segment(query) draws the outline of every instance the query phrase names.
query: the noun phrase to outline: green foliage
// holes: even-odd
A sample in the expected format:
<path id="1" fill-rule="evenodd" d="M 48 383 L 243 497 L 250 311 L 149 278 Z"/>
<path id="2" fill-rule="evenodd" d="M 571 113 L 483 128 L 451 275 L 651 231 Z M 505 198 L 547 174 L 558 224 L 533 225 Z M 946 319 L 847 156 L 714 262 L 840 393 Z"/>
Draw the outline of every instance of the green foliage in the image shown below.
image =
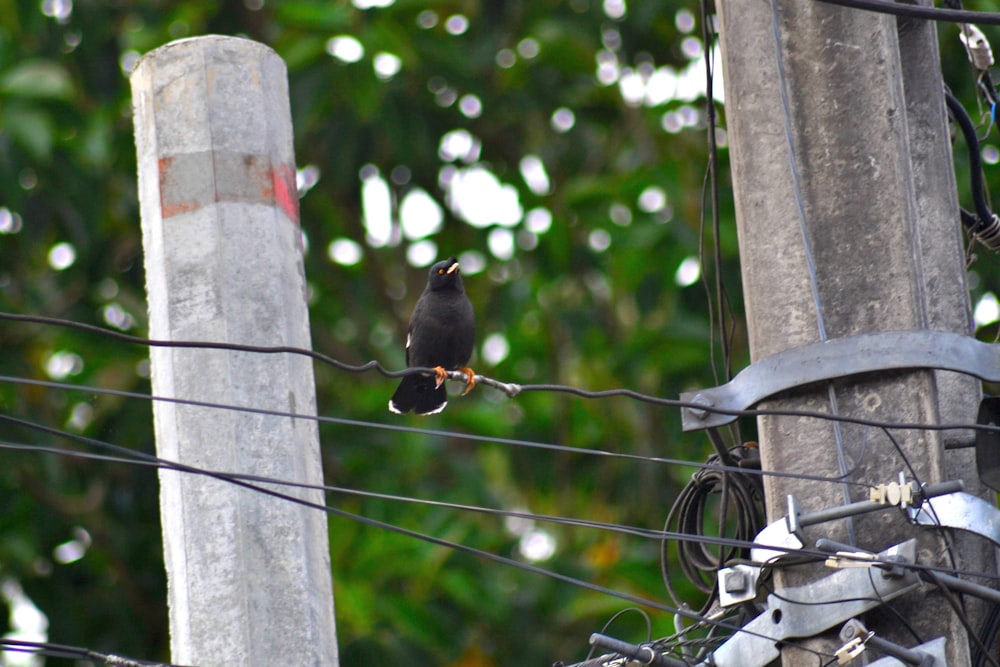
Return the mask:
<path id="1" fill-rule="evenodd" d="M 465 284 L 478 313 L 479 342 L 501 335 L 510 352 L 492 366 L 479 348 L 476 370 L 505 381 L 567 384 L 594 389 L 626 387 L 671 398 L 691 387 L 714 385 L 708 295 L 699 282 L 682 287 L 674 280 L 678 266 L 714 240 L 704 221 L 707 155 L 703 98 L 667 96 L 649 104 L 626 103 L 620 85 L 597 82 L 598 53 L 639 76 L 687 70 L 695 61 L 680 45 L 695 36 L 678 29 L 678 11 L 699 15 L 694 0 L 641 0 L 613 20 L 596 1 L 513 0 L 484 2 L 398 0 L 389 7 L 361 10 L 345 2 L 289 0 L 250 10 L 242 3 L 185 2 L 77 2 L 64 18 L 43 15 L 37 1 L 0 4 L 0 308 L 146 332 L 141 247 L 127 67 L 140 54 L 175 39 L 213 33 L 249 36 L 273 47 L 288 65 L 298 164 L 318 168 L 319 181 L 301 200 L 314 348 L 349 363 L 376 359 L 401 368 L 406 320 L 427 275 L 407 260 L 412 245 L 432 240 L 440 256 L 471 253 L 483 266 L 466 272 Z M 703 460 L 709 450 L 700 436 L 681 434 L 677 412 L 619 399 L 594 401 L 550 393 L 525 393 L 512 401 L 485 387 L 453 400 L 442 416 L 398 417 L 385 410 L 394 383 L 373 373 L 355 377 L 319 365 L 316 370 L 321 414 L 371 422 L 426 427 L 457 433 L 443 437 L 327 423 L 321 431 L 328 484 L 403 496 L 658 528 L 689 472 L 658 464 L 463 439 L 462 432 L 630 454 Z M 329 524 L 342 664 L 475 665 L 540 664 L 583 658 L 588 635 L 629 603 L 335 517 Z M 0 477 L 0 575 L 18 579 L 50 620 L 51 640 L 149 659 L 167 658 L 166 608 L 155 474 L 144 468 L 3 451 Z M 4 324 L 0 374 L 43 379 L 52 374 L 53 354 L 69 352 L 67 377 L 78 384 L 147 392 L 146 350 L 75 332 Z M 644 597 L 665 600 L 657 543 L 588 529 L 535 523 L 555 541 L 555 553 L 541 567 Z M 7 414 L 154 452 L 150 407 L 124 399 L 0 384 L 0 408 Z M 517 527 L 495 516 L 331 493 L 327 500 L 337 507 L 522 561 Z M 516 192 L 523 212 L 545 208 L 552 225 L 470 224 L 451 206 L 444 183 L 469 164 L 479 164 Z M 397 207 L 389 242 L 370 243 L 364 221 L 361 173 L 373 167 L 385 179 L 397 206 L 417 187 L 432 196 L 444 212 L 442 228 L 423 239 L 403 236 Z M 736 243 L 724 145 L 720 154 L 722 267 L 705 258 L 702 273 L 721 271 L 740 322 Z M 70 538 L 78 525 L 94 539 L 84 559 L 68 564 L 53 563 L 52 548 Z M 478 140 L 477 155 L 453 159 L 440 153 L 442 136 L 463 129 Z M 354 37 L 365 49 L 358 62 L 344 62 L 328 53 L 329 39 L 340 34 Z M 364 252 L 356 265 L 332 262 L 327 249 L 337 239 L 352 239 Z M 542 161 L 551 187 L 535 189 L 520 169 L 526 155 Z M 72 245 L 76 261 L 57 271 L 48 256 L 59 242 Z M 5 440 L 54 445 L 53 437 L 11 427 Z M 379 53 L 398 57 L 400 71 L 381 78 L 372 70 Z M 645 640 L 642 624 L 624 621 L 615 628 L 632 641 Z M 573 127 L 557 132 L 552 117 L 560 109 L 573 111 Z M 673 618 L 653 614 L 654 636 L 672 633 Z M 639 206 L 650 186 L 662 190 L 663 207 Z M 678 132 L 664 131 L 666 114 L 693 121 Z M 445 24 L 457 14 L 467 18 L 467 29 L 451 35 Z M 737 330 L 734 368 L 746 363 L 745 342 Z M 962 54 L 947 46 L 944 57 L 963 73 Z M 479 101 L 481 113 L 460 111 L 467 94 Z M 505 237 L 514 244 L 501 252 L 490 241 Z M 979 289 L 991 285 L 989 265 Z"/>

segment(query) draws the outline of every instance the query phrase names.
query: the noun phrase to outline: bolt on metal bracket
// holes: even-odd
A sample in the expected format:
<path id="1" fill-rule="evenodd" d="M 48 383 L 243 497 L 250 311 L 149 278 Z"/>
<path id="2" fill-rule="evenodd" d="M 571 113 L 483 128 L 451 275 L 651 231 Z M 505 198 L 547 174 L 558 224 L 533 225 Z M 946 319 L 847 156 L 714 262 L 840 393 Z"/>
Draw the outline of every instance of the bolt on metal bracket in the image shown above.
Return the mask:
<path id="1" fill-rule="evenodd" d="M 718 387 L 682 393 L 680 399 L 694 406 L 682 409 L 682 425 L 685 432 L 721 426 L 737 420 L 736 413 L 750 408 L 766 398 L 787 390 L 809 384 L 876 371 L 910 369 L 936 369 L 953 371 L 977 377 L 983 381 L 1000 382 L 1000 346 L 979 341 L 967 335 L 926 329 L 862 334 L 840 338 L 789 349 L 756 361 L 736 375 L 729 383 Z"/>

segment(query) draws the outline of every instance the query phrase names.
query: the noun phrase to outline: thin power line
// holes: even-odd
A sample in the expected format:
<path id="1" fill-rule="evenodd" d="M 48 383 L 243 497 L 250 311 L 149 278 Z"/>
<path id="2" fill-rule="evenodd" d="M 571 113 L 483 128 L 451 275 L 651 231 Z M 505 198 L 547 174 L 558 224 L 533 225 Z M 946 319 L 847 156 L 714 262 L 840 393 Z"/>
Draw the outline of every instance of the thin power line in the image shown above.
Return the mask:
<path id="1" fill-rule="evenodd" d="M 844 7 L 900 16 L 944 22 L 965 23 L 974 23 L 988 25 L 1000 25 L 1000 13 L 928 7 L 910 4 L 898 4 L 892 0 L 817 0 L 826 3 Z"/>
<path id="2" fill-rule="evenodd" d="M 203 475 L 276 498 L 289 501 L 309 508 L 321 510 L 331 515 L 349 519 L 368 526 L 385 530 L 488 560 L 585 589 L 737 632 L 746 631 L 728 623 L 699 614 L 687 609 L 677 608 L 661 602 L 622 592 L 489 552 L 446 540 L 360 515 L 306 500 L 252 483 L 248 479 L 258 480 L 262 483 L 281 483 L 277 480 L 221 473 L 162 459 L 155 456 L 13 417 L 0 415 L 0 420 L 26 427 L 91 445 L 110 449 L 152 464 L 186 473 Z M 910 569 L 933 572 L 937 569 L 930 566 L 906 565 Z M 798 555 L 824 558 L 826 554 L 814 554 L 806 550 L 798 550 Z M 989 577 L 989 573 L 974 573 L 975 576 Z M 712 537 L 713 542 L 731 541 Z M 775 563 L 770 567 L 781 567 L 782 563 Z M 684 540 L 692 537 L 684 535 Z"/>
<path id="3" fill-rule="evenodd" d="M 796 549 L 760 544 L 747 540 L 636 528 L 614 524 L 518 512 L 397 496 L 280 479 L 257 475 L 211 470 L 170 460 L 122 446 L 0 413 L 0 421 L 70 440 L 95 448 L 116 452 L 122 456 L 103 455 L 44 446 L 0 441 L 0 448 L 34 451 L 65 456 L 152 467 L 208 477 L 312 508 L 381 528 L 391 525 L 341 510 L 309 501 L 257 485 L 262 484 L 353 494 L 394 501 L 409 502 L 501 515 L 569 523 L 581 527 L 615 530 L 641 537 L 701 543 L 716 546 L 746 548 L 766 547 L 770 550 L 823 559 L 830 555 L 826 552 L 804 548 Z M 911 564 L 904 566 L 917 570 L 999 579 L 1000 575 L 980 572 L 971 572 L 933 566 Z M 864 558 L 865 562 L 880 563 Z M 885 561 L 892 566 L 897 563 Z"/>
<path id="4" fill-rule="evenodd" d="M 309 508 L 321 510 L 333 516 L 349 519 L 368 526 L 392 532 L 527 572 L 546 577 L 581 588 L 703 623 L 727 629 L 733 632 L 748 632 L 739 627 L 720 620 L 710 618 L 687 609 L 674 607 L 665 603 L 609 588 L 567 575 L 486 551 L 360 515 L 306 500 L 245 481 L 244 476 L 212 471 L 167 460 L 94 439 L 65 432 L 53 428 L 0 414 L 0 420 L 68 438 L 94 446 L 101 446 L 136 456 L 142 462 L 181 472 L 206 476 Z M 803 650 L 819 653 L 802 646 Z"/>
<path id="5" fill-rule="evenodd" d="M 286 418 L 301 419 L 345 426 L 414 434 L 560 452 L 569 454 L 597 456 L 642 462 L 713 469 L 757 475 L 779 477 L 840 484 L 841 479 L 798 473 L 760 470 L 756 468 L 729 466 L 665 457 L 657 457 L 510 438 L 384 423 L 321 415 L 315 415 L 189 399 L 158 396 L 135 392 L 51 381 L 0 375 L 0 382 L 108 395 L 141 400 L 164 402 L 195 407 L 226 410 Z M 872 488 L 869 484 L 850 482 L 861 488 Z M 815 413 L 821 417 L 829 417 L 827 413 Z M 755 411 L 747 411 L 748 416 Z M 695 404 L 682 403 L 686 406 Z"/>
<path id="6" fill-rule="evenodd" d="M 3 637 L 0 641 L 0 650 L 7 652 L 17 652 L 56 658 L 62 658 L 88 661 L 95 660 L 115 667 L 183 667 L 170 663 L 135 659 L 117 655 L 100 653 L 91 649 L 54 643 L 29 641 Z"/>

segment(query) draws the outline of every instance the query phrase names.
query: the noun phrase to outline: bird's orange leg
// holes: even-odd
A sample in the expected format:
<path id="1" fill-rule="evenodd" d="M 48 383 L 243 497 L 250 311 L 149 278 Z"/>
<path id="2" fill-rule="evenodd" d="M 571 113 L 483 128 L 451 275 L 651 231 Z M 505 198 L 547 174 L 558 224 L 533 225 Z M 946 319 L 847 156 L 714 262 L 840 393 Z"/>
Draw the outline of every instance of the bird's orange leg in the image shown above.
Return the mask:
<path id="1" fill-rule="evenodd" d="M 441 366 L 437 366 L 433 368 L 436 374 L 436 379 L 435 388 L 439 388 L 444 382 L 448 377 L 447 371 Z"/>
<path id="2" fill-rule="evenodd" d="M 474 388 L 476 384 L 475 377 L 475 373 L 472 369 L 467 367 L 462 367 L 464 368 L 458 369 L 465 374 L 467 378 L 466 381 L 466 388 L 462 395 L 466 395 Z"/>

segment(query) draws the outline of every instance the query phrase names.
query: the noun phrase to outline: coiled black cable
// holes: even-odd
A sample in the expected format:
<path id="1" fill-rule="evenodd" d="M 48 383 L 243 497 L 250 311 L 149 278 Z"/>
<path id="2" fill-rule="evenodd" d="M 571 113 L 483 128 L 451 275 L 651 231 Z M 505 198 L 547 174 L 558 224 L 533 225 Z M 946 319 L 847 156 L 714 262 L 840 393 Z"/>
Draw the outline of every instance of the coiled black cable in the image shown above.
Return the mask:
<path id="1" fill-rule="evenodd" d="M 720 468 L 706 467 L 694 473 L 673 504 L 666 520 L 665 529 L 692 535 L 702 535 L 711 498 L 717 494 L 719 535 L 751 542 L 764 524 L 763 485 L 759 475 L 742 473 Z M 713 604 L 717 596 L 717 570 L 733 559 L 748 556 L 747 549 L 734 547 L 711 549 L 708 544 L 685 542 L 676 542 L 678 564 L 686 579 L 700 591 L 708 596 L 698 614 L 704 614 Z M 740 445 L 727 450 L 736 466 L 751 468 L 760 468 L 758 449 L 745 445 Z M 668 564 L 668 540 L 661 544 L 661 571 L 665 586 L 678 608 L 684 604 L 671 581 Z M 708 466 L 721 464 L 719 454 L 714 454 L 706 460 Z"/>

